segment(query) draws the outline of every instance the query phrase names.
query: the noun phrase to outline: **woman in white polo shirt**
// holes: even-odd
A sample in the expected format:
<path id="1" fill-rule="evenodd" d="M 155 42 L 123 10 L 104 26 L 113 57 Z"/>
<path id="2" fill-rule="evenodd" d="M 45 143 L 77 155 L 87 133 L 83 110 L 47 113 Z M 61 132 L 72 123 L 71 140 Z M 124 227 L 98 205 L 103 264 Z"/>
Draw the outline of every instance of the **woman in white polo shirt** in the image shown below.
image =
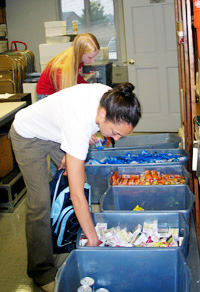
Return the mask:
<path id="1" fill-rule="evenodd" d="M 106 137 L 112 137 L 116 141 L 122 137 L 131 133 L 141 117 L 141 109 L 139 101 L 133 92 L 134 86 L 130 83 L 125 83 L 114 89 L 102 84 L 80 84 L 60 91 L 26 108 L 19 111 L 16 115 L 12 126 L 10 132 L 13 148 L 17 162 L 23 175 L 27 190 L 27 214 L 26 229 L 28 256 L 28 275 L 45 291 L 53 291 L 55 276 L 57 271 L 54 262 L 51 234 L 50 219 L 50 200 L 49 183 L 47 161 L 48 154 L 59 168 L 66 168 L 70 189 L 71 198 L 76 216 L 88 240 L 88 246 L 98 246 L 98 238 L 91 217 L 88 204 L 84 194 L 85 172 L 85 161 L 87 154 L 90 140 L 92 135 L 99 131 Z"/>

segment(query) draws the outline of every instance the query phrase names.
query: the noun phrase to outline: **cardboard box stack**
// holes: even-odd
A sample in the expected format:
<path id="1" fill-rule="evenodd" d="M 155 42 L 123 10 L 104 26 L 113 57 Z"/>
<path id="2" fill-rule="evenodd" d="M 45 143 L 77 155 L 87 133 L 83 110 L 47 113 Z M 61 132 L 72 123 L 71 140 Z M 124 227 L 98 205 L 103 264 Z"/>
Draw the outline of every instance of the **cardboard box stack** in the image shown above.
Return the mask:
<path id="1" fill-rule="evenodd" d="M 64 50 L 70 47 L 72 44 L 70 41 L 70 37 L 66 36 L 66 22 L 64 21 L 51 21 L 49 22 L 44 22 L 45 34 L 45 42 L 47 43 L 41 44 L 39 46 L 39 52 L 40 60 L 41 72 L 43 71 L 49 61 L 55 56 Z"/>
<path id="2" fill-rule="evenodd" d="M 0 53 L 1 53 L 5 52 L 8 48 L 7 32 L 6 24 L 0 24 Z"/>

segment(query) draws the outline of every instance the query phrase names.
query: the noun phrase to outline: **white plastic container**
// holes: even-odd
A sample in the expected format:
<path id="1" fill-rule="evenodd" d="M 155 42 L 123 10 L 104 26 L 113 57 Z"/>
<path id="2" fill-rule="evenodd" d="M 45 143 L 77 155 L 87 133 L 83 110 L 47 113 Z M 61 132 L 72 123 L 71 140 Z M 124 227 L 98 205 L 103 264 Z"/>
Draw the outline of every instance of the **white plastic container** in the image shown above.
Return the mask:
<path id="1" fill-rule="evenodd" d="M 53 21 L 49 22 L 44 22 L 45 32 L 45 36 L 48 37 L 55 36 L 59 36 L 66 35 L 66 22 L 64 21 Z"/>

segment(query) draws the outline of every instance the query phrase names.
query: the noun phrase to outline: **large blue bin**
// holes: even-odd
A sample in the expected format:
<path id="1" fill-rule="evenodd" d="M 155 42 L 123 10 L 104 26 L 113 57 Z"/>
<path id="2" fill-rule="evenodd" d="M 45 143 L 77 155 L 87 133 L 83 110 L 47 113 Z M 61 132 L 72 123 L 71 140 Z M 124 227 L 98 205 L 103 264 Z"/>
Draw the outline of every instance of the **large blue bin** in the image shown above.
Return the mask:
<path id="1" fill-rule="evenodd" d="M 163 212 L 166 214 L 168 212 L 175 212 L 182 213 L 186 220 L 188 224 L 194 201 L 194 195 L 190 190 L 189 186 L 185 185 L 169 185 L 167 186 L 140 186 L 136 187 L 126 186 L 113 186 L 109 187 L 107 191 L 102 195 L 100 203 L 100 208 L 102 212 L 136 212 L 143 213 L 154 212 L 158 213 Z M 145 210 L 143 211 L 132 211 L 137 204 Z"/>
<path id="2" fill-rule="evenodd" d="M 113 148 L 122 149 L 120 148 L 126 149 L 130 148 L 135 149 L 152 149 L 154 148 L 159 149 L 179 148 L 179 143 L 181 142 L 181 138 L 177 135 L 172 133 L 160 133 L 162 134 L 158 134 L 138 135 L 131 135 L 123 137 L 119 140 L 115 142 L 115 147 Z M 110 142 L 109 148 L 105 148 L 105 150 L 111 148 L 112 148 L 112 144 Z M 94 148 L 94 145 L 93 147 L 90 148 Z"/>
<path id="3" fill-rule="evenodd" d="M 56 277 L 56 283 L 55 292 L 76 292 L 80 284 L 80 280 L 87 276 L 92 277 L 95 281 L 94 286 L 96 290 L 101 287 L 108 289 L 111 292 L 169 292 L 190 292 L 191 273 L 189 268 L 181 251 L 169 249 L 163 250 L 153 250 L 141 248 L 137 250 L 109 250 L 103 249 L 99 250 L 93 249 L 87 250 L 79 249 L 73 250 L 59 270 Z"/>
<path id="4" fill-rule="evenodd" d="M 161 165 L 163 166 L 157 165 L 153 166 L 143 165 L 136 166 L 132 165 L 134 166 L 124 167 L 117 167 L 116 172 L 117 170 L 120 176 L 123 174 L 134 175 L 139 175 L 143 173 L 148 170 L 160 172 L 160 174 L 170 174 L 174 175 L 176 174 L 184 177 L 185 179 L 185 184 L 189 184 L 190 173 L 187 170 L 184 165 L 172 165 L 174 166 L 168 165 Z M 108 178 L 108 184 L 109 186 L 112 185 L 112 181 L 111 178 L 113 173 L 111 173 L 111 174 Z"/>
<path id="5" fill-rule="evenodd" d="M 143 225 L 144 222 L 153 222 L 153 220 L 158 220 L 158 227 L 161 228 L 167 225 L 168 228 L 179 228 L 179 236 L 183 237 L 183 241 L 181 246 L 175 247 L 170 247 L 170 249 L 179 249 L 183 252 L 186 257 L 188 253 L 189 235 L 189 228 L 187 224 L 183 215 L 179 213 L 150 213 L 141 213 L 137 212 L 127 213 L 122 212 L 120 213 L 114 213 L 108 212 L 106 213 L 93 213 L 92 218 L 95 226 L 98 223 L 107 223 L 108 230 L 110 228 L 119 226 L 122 229 L 126 227 L 128 231 L 131 231 L 139 224 Z M 108 248 L 113 249 L 113 247 L 99 247 L 101 246 L 96 247 L 80 246 L 79 241 L 80 243 L 80 239 L 82 231 L 81 227 L 78 232 L 77 239 L 76 247 L 83 249 L 104 249 Z M 140 247 L 119 247 L 119 249 L 140 249 Z M 151 249 L 158 249 L 162 250 L 167 247 L 154 247 Z M 114 247 L 114 249 L 118 249 L 118 247 Z M 149 249 L 150 247 L 146 247 Z"/>
<path id="6" fill-rule="evenodd" d="M 106 190 L 108 186 L 108 178 L 113 171 L 117 170 L 117 167 L 121 166 L 126 167 L 130 167 L 130 164 L 110 164 L 90 165 L 86 163 L 91 159 L 95 159 L 100 160 L 107 156 L 114 157 L 123 155 L 127 153 L 131 153 L 133 155 L 137 155 L 141 153 L 141 150 L 127 150 L 112 149 L 103 151 L 89 150 L 86 160 L 85 168 L 86 174 L 86 179 L 88 183 L 91 187 L 92 201 L 93 204 L 98 203 L 101 196 Z M 148 167 L 157 165 L 162 166 L 166 165 L 166 164 L 171 166 L 176 165 L 182 165 L 186 166 L 188 159 L 188 152 L 182 149 L 178 149 L 174 148 L 175 149 L 148 149 L 147 151 L 152 154 L 153 153 L 169 153 L 176 154 L 181 156 L 185 156 L 187 158 L 185 161 L 165 163 L 147 163 L 132 165 L 137 167 L 141 165 L 143 166 L 147 165 Z"/>

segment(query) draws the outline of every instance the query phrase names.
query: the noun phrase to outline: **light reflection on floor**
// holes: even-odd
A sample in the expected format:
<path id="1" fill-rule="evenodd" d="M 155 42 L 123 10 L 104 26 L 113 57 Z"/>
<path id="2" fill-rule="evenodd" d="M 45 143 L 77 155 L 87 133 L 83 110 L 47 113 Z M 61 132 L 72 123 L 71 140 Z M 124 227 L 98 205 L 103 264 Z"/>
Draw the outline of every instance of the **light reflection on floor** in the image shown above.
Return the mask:
<path id="1" fill-rule="evenodd" d="M 26 256 L 25 224 L 26 202 L 26 198 L 23 198 L 19 203 L 13 213 L 0 213 L 0 291 L 3 292 L 43 292 L 28 276 L 26 272 L 27 261 Z M 67 254 L 55 256 L 55 262 L 57 267 L 59 267 L 67 257 Z"/>

